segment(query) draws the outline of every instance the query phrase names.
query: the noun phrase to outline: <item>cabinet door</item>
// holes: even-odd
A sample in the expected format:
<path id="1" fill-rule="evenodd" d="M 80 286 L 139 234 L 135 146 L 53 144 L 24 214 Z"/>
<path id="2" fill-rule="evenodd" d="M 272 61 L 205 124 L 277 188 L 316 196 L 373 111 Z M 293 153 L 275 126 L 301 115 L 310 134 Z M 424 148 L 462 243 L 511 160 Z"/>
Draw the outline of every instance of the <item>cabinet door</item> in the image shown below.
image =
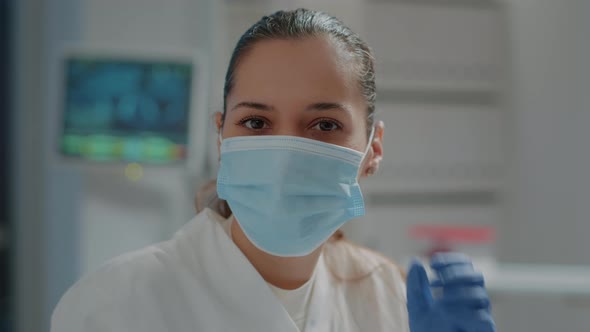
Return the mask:
<path id="1" fill-rule="evenodd" d="M 582 296 L 548 295 L 499 294 L 491 294 L 494 316 L 497 321 L 497 331 L 540 332 L 571 331 L 588 331 L 590 327 L 590 295 Z"/>

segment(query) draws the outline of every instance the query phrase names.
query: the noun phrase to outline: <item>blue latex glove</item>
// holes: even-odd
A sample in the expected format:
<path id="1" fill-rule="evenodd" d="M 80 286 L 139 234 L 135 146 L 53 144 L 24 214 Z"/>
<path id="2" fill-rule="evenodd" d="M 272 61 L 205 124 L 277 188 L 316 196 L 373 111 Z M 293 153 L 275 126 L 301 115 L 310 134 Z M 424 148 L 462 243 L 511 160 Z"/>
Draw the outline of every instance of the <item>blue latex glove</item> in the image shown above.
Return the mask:
<path id="1" fill-rule="evenodd" d="M 438 278 L 430 284 L 424 266 L 415 259 L 411 264 L 407 278 L 407 305 L 411 332 L 495 332 L 495 325 L 490 310 L 490 301 L 484 286 L 484 278 L 480 272 L 475 271 L 469 258 L 462 254 L 454 253 L 435 254 L 431 261 L 431 266 Z"/>

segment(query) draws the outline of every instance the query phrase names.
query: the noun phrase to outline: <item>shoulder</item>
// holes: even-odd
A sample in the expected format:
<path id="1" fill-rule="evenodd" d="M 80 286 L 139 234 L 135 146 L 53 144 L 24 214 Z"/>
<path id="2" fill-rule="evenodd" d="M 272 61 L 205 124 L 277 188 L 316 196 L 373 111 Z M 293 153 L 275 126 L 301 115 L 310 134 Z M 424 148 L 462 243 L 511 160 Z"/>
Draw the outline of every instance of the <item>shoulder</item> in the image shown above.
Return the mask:
<path id="1" fill-rule="evenodd" d="M 384 330 L 407 331 L 408 327 L 406 303 L 406 287 L 404 270 L 395 263 L 383 255 L 367 248 L 362 247 L 345 240 L 327 242 L 324 251 L 323 258 L 337 293 L 344 299 L 347 314 L 363 330 Z"/>
<path id="2" fill-rule="evenodd" d="M 66 331 L 87 330 L 91 326 L 103 324 L 108 324 L 109 320 L 116 321 L 115 315 L 121 312 L 121 309 L 132 305 L 137 302 L 138 296 L 142 296 L 142 289 L 155 278 L 164 279 L 165 269 L 158 257 L 158 253 L 163 253 L 158 246 L 151 246 L 141 250 L 120 256 L 108 262 L 97 270 L 85 276 L 78 281 L 64 294 L 54 310 L 52 317 L 52 331 Z M 101 327 L 90 331 L 104 331 L 107 325 Z"/>
<path id="3" fill-rule="evenodd" d="M 402 268 L 390 259 L 379 253 L 346 240 L 337 240 L 326 243 L 323 254 L 325 263 L 328 270 L 337 283 L 342 283 L 349 286 L 362 285 L 367 291 L 367 287 L 372 288 L 376 291 L 385 291 L 388 296 L 392 297 L 404 302 L 406 297 L 405 286 L 406 279 L 405 272 Z"/>
<path id="4" fill-rule="evenodd" d="M 194 246 L 196 241 L 191 240 L 195 233 L 203 230 L 199 224 L 205 224 L 211 217 L 205 211 L 188 223 L 169 240 L 132 252 L 117 257 L 109 261 L 96 270 L 83 277 L 70 288 L 62 297 L 55 309 L 52 316 L 52 331 L 107 331 L 111 327 L 117 326 L 116 322 L 125 320 L 124 313 L 130 310 L 142 310 L 147 311 L 145 307 L 150 303 L 159 303 L 166 300 L 161 297 L 180 295 L 177 280 L 197 280 L 198 260 L 195 256 L 198 251 Z M 89 322 L 93 324 L 103 324 L 100 329 L 89 329 Z M 159 298 L 163 301 L 152 301 Z M 196 281 L 190 284 L 196 285 Z"/>

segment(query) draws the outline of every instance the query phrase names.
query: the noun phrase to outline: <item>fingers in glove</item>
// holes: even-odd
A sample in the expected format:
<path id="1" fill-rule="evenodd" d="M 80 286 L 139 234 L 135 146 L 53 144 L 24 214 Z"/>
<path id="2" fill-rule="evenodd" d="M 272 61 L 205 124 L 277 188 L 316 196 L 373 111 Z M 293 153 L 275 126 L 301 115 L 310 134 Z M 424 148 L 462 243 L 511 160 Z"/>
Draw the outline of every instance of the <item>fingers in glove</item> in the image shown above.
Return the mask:
<path id="1" fill-rule="evenodd" d="M 470 257 L 462 253 L 454 252 L 446 252 L 444 253 L 438 253 L 434 254 L 431 258 L 431 267 L 435 270 L 439 269 L 439 268 L 448 266 L 453 265 L 464 264 L 471 265 L 472 263 Z"/>
<path id="2" fill-rule="evenodd" d="M 407 277 L 407 300 L 408 310 L 410 315 L 417 314 L 430 310 L 434 301 L 432 295 L 428 278 L 425 270 L 422 264 L 417 260 L 413 260 L 410 267 Z"/>
<path id="3" fill-rule="evenodd" d="M 466 331 L 489 332 L 495 332 L 496 330 L 495 323 L 489 310 L 483 309 L 471 309 L 460 307 L 445 307 L 444 311 L 451 320 L 453 325 L 454 325 L 460 330 Z"/>
<path id="4" fill-rule="evenodd" d="M 439 266 L 435 271 L 438 279 L 432 282 L 432 287 L 442 287 L 458 285 L 484 286 L 484 278 L 481 272 L 474 270 L 473 265 L 459 264 L 457 265 L 448 265 L 443 267 Z"/>
<path id="5" fill-rule="evenodd" d="M 475 286 L 473 287 L 451 287 L 445 288 L 442 296 L 439 301 L 444 307 L 461 307 L 471 309 L 490 309 L 490 300 L 485 287 Z"/>

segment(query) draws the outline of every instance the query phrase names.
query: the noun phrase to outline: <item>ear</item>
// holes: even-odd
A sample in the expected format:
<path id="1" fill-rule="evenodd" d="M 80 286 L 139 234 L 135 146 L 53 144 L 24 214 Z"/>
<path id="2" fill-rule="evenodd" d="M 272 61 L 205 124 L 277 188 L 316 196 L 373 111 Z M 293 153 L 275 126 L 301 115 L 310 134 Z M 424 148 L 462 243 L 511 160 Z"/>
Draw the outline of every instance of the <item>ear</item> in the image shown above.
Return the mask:
<path id="1" fill-rule="evenodd" d="M 369 176 L 377 172 L 381 161 L 383 156 L 383 143 L 384 125 L 383 121 L 378 121 L 375 125 L 375 130 L 373 139 L 369 151 L 368 158 L 363 169 L 362 176 Z"/>
<path id="2" fill-rule="evenodd" d="M 215 122 L 218 135 L 217 136 L 216 141 L 217 143 L 218 161 L 220 157 L 220 147 L 221 143 L 220 136 L 222 132 L 223 120 L 223 113 L 221 112 L 216 112 L 214 116 L 215 118 Z"/>

